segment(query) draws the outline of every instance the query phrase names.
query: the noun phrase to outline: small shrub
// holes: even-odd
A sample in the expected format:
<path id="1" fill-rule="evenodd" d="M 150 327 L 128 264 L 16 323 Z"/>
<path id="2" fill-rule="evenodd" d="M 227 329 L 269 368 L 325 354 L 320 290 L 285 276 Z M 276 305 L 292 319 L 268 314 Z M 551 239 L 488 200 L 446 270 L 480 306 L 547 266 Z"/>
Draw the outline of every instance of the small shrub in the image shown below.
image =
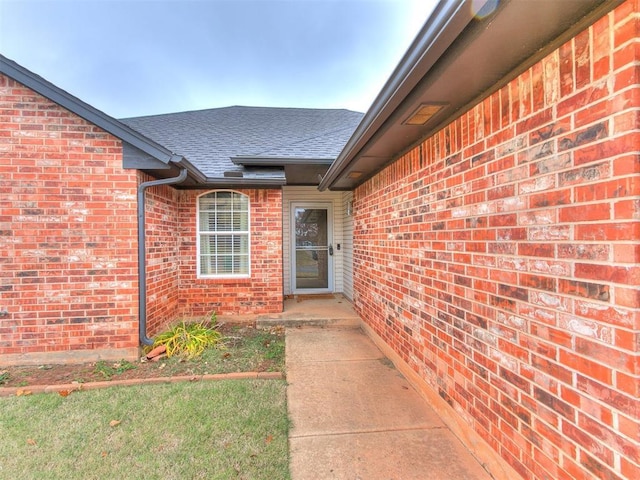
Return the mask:
<path id="1" fill-rule="evenodd" d="M 8 382 L 10 377 L 10 376 L 9 372 L 5 371 L 0 371 L 0 385 L 2 385 Z"/>
<path id="2" fill-rule="evenodd" d="M 189 323 L 182 321 L 169 330 L 158 335 L 155 340 L 153 346 L 154 348 L 161 345 L 165 345 L 167 358 L 176 355 L 190 359 L 201 355 L 205 348 L 216 346 L 222 343 L 222 334 L 216 329 L 215 322 L 215 313 L 211 318 L 211 324 L 215 326 L 210 326 L 205 321 Z"/>

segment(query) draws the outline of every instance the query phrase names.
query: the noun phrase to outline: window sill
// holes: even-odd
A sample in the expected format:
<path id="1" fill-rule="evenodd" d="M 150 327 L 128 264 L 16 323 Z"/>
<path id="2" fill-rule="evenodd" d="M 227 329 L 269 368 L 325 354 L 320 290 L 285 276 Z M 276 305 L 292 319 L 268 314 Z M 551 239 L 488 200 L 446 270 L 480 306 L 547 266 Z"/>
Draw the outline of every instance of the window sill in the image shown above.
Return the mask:
<path id="1" fill-rule="evenodd" d="M 251 275 L 243 275 L 241 276 L 197 276 L 197 281 L 204 281 L 214 283 L 246 283 L 251 282 Z"/>

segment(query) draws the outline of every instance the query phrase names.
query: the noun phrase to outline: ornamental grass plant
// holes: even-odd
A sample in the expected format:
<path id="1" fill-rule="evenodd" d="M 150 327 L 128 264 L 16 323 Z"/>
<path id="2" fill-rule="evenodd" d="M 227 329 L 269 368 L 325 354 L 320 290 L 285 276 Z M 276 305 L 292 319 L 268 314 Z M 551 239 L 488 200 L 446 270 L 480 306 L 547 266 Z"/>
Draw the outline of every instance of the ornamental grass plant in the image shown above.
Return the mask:
<path id="1" fill-rule="evenodd" d="M 222 339 L 223 337 L 216 327 L 216 317 L 213 313 L 210 321 L 191 322 L 181 321 L 168 330 L 157 335 L 152 348 L 162 346 L 166 347 L 166 352 L 167 357 L 171 357 L 175 355 L 189 359 L 199 356 L 208 348 L 213 347 L 223 347 Z"/>

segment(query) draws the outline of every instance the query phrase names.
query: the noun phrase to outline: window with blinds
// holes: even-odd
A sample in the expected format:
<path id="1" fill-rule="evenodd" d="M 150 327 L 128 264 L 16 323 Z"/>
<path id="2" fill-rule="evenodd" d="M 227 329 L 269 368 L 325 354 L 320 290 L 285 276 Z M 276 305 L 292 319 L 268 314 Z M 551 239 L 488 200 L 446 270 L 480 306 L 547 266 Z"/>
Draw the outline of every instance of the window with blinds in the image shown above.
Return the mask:
<path id="1" fill-rule="evenodd" d="M 249 223 L 249 200 L 247 196 L 236 192 L 226 191 L 216 191 L 201 196 L 198 200 L 198 247 L 199 255 L 198 268 L 199 276 L 203 277 L 234 276 L 248 276 L 250 272 Z"/>

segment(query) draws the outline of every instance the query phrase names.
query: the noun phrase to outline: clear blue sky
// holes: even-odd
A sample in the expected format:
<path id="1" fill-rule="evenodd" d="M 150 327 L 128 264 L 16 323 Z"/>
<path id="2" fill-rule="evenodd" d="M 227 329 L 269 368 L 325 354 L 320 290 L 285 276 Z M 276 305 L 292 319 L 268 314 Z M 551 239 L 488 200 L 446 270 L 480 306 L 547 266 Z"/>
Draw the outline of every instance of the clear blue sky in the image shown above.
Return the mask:
<path id="1" fill-rule="evenodd" d="M 430 0 L 0 0 L 0 53 L 108 114 L 118 118 L 236 105 L 325 108 L 344 108 L 366 111 L 425 22 L 436 2 Z"/>

